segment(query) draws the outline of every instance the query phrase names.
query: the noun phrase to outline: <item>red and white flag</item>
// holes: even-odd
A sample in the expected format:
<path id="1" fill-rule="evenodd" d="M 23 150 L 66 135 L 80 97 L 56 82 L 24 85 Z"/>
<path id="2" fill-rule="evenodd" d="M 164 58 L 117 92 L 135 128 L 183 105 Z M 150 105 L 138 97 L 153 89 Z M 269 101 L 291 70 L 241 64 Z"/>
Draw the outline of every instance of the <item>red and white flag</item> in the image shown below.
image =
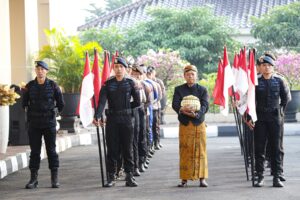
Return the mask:
<path id="1" fill-rule="evenodd" d="M 255 96 L 255 86 L 258 85 L 257 74 L 255 65 L 255 61 L 254 50 L 252 50 L 250 51 L 249 62 L 249 73 L 248 84 L 249 86 L 247 96 L 247 111 L 248 113 L 251 117 L 253 122 L 257 121 L 256 107 Z"/>
<path id="2" fill-rule="evenodd" d="M 104 64 L 102 70 L 101 86 L 102 87 L 107 79 L 110 77 L 110 72 L 109 57 L 109 53 L 105 51 L 104 54 Z"/>
<path id="3" fill-rule="evenodd" d="M 224 50 L 223 60 L 224 78 L 224 84 L 223 93 L 225 104 L 225 105 L 220 107 L 221 113 L 226 116 L 228 115 L 229 111 L 229 104 L 228 106 L 229 100 L 229 92 L 234 84 L 234 78 L 230 64 L 228 60 L 228 58 L 227 49 L 225 45 Z"/>
<path id="4" fill-rule="evenodd" d="M 79 111 L 80 119 L 82 123 L 83 126 L 86 127 L 92 123 L 94 115 L 94 111 L 92 107 L 92 103 L 91 100 L 94 94 L 93 81 L 93 75 L 94 74 L 90 73 L 89 59 L 87 51 L 86 54 L 85 63 L 83 77 L 81 88 L 80 100 L 79 107 Z"/>
<path id="5" fill-rule="evenodd" d="M 93 89 L 94 93 L 95 103 L 96 104 L 95 106 L 93 102 L 93 106 L 96 110 L 97 109 L 99 100 L 99 95 L 101 87 L 100 73 L 99 68 L 99 62 L 97 50 L 95 48 L 94 53 L 94 60 L 92 72 L 94 76 L 93 85 Z"/>
<path id="6" fill-rule="evenodd" d="M 237 108 L 240 114 L 243 115 L 247 109 L 247 93 L 249 86 L 248 75 L 247 58 L 246 53 L 246 49 L 244 46 L 244 49 L 240 51 L 239 66 L 239 71 L 237 79 L 236 87 L 240 98 L 238 104 L 237 103 Z"/>
<path id="7" fill-rule="evenodd" d="M 244 46 L 244 48 L 240 53 L 239 65 L 239 69 L 237 78 L 236 83 L 237 90 L 240 94 L 241 96 L 245 95 L 248 89 L 248 73 L 247 62 L 246 49 Z"/>
<path id="8" fill-rule="evenodd" d="M 225 104 L 225 100 L 223 95 L 224 81 L 224 72 L 222 60 L 220 58 L 218 65 L 218 69 L 216 81 L 212 96 L 214 97 L 214 104 L 216 105 L 223 106 L 224 108 Z"/>

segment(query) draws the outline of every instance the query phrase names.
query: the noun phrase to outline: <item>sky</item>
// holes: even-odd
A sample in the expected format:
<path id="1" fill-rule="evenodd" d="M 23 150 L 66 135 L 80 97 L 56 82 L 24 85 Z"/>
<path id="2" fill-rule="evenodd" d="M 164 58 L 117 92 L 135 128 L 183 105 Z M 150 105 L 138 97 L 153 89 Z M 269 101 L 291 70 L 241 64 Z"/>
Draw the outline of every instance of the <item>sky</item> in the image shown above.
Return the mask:
<path id="1" fill-rule="evenodd" d="M 51 27 L 58 27 L 63 28 L 68 35 L 72 35 L 76 34 L 77 27 L 84 24 L 85 22 L 85 16 L 89 16 L 89 12 L 82 10 L 89 8 L 89 4 L 94 2 L 97 6 L 101 7 L 105 7 L 105 3 L 104 0 L 50 0 L 50 12 L 52 17 Z"/>

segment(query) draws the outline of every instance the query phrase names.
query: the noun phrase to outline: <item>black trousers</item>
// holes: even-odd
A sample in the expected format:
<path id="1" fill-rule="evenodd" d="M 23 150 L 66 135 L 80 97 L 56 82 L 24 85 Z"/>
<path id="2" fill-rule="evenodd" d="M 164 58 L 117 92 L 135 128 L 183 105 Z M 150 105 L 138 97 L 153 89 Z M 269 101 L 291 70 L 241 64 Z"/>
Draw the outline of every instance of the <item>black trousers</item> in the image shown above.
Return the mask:
<path id="1" fill-rule="evenodd" d="M 46 149 L 48 159 L 49 169 L 57 169 L 59 166 L 59 160 L 58 155 L 56 151 L 56 127 L 46 128 L 39 128 L 33 127 L 29 125 L 28 133 L 29 137 L 29 142 L 31 150 L 30 155 L 29 168 L 38 170 L 40 167 L 40 162 L 41 158 L 40 156 L 41 152 L 42 140 L 42 136 L 44 136 L 44 138 Z"/>
<path id="2" fill-rule="evenodd" d="M 107 119 L 106 130 L 107 153 L 107 169 L 108 173 L 113 174 L 117 173 L 117 163 L 119 160 L 121 154 L 123 158 L 124 164 L 124 170 L 127 174 L 133 172 L 134 163 L 133 158 L 133 120 L 131 116 L 126 117 L 123 121 L 115 120 L 114 117 L 109 117 L 108 115 Z"/>
<path id="3" fill-rule="evenodd" d="M 274 175 L 274 177 L 278 177 L 281 173 L 283 169 L 282 168 L 282 156 L 283 152 L 282 145 L 282 118 L 279 118 L 279 119 L 271 121 L 257 121 L 255 125 L 255 133 L 254 137 L 255 147 L 255 165 L 258 175 L 263 175 L 264 169 L 264 164 L 265 158 L 267 141 L 269 143 L 270 147 L 271 168 Z"/>
<path id="4" fill-rule="evenodd" d="M 144 163 L 147 155 L 147 142 L 146 125 L 146 114 L 144 108 L 140 108 L 138 111 L 139 115 L 139 127 L 138 144 L 139 162 L 140 163 Z"/>
<path id="5" fill-rule="evenodd" d="M 134 113 L 134 128 L 133 145 L 133 153 L 134 163 L 134 167 L 137 168 L 139 167 L 139 147 L 138 149 L 139 135 L 140 125 L 139 114 L 138 109 L 135 109 L 133 115 Z"/>
<path id="6" fill-rule="evenodd" d="M 282 169 L 283 171 L 283 165 L 284 155 L 283 139 L 284 131 L 284 120 L 285 119 L 281 120 L 281 131 L 280 135 L 281 139 L 280 149 L 281 157 L 282 163 L 281 161 Z M 271 156 L 270 158 L 271 152 L 271 147 L 267 141 L 266 154 L 266 160 L 271 161 Z M 283 172 L 282 170 L 282 174 Z"/>
<path id="7" fill-rule="evenodd" d="M 153 139 L 154 145 L 156 145 L 160 143 L 160 116 L 159 118 L 160 114 L 160 110 L 153 110 L 153 122 L 152 127 Z"/>

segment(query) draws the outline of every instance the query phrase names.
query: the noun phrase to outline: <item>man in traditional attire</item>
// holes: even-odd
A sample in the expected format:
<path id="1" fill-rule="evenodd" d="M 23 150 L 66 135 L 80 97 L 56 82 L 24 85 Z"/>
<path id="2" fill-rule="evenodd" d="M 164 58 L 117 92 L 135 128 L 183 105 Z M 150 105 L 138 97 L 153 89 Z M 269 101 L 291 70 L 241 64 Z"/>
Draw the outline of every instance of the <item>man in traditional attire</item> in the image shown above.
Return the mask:
<path id="1" fill-rule="evenodd" d="M 208 94 L 206 88 L 196 83 L 197 79 L 197 68 L 191 64 L 184 67 L 184 76 L 186 83 L 176 87 L 173 98 L 172 105 L 173 109 L 177 112 L 180 124 L 179 131 L 179 141 L 180 163 L 180 174 L 181 182 L 177 187 L 187 187 L 187 180 L 200 180 L 200 187 L 207 187 L 208 185 L 205 180 L 208 176 L 208 171 L 206 147 L 206 125 L 204 121 L 205 117 L 205 114 L 208 110 L 209 105 L 208 100 Z"/>

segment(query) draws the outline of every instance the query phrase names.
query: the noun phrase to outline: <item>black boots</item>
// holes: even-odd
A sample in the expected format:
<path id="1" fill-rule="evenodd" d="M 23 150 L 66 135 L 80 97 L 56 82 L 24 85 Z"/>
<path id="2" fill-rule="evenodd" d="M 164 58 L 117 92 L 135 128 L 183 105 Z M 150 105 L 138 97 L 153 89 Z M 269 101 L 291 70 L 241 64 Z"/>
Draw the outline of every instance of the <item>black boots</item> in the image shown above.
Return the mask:
<path id="1" fill-rule="evenodd" d="M 279 177 L 274 177 L 273 180 L 273 187 L 284 187 L 284 185 L 281 181 Z"/>
<path id="2" fill-rule="evenodd" d="M 60 185 L 58 181 L 58 169 L 52 169 L 51 172 L 51 184 L 52 188 L 59 188 Z"/>
<path id="3" fill-rule="evenodd" d="M 254 187 L 263 187 L 264 185 L 264 176 L 262 175 L 258 175 L 258 179 L 256 183 L 255 182 Z"/>
<path id="4" fill-rule="evenodd" d="M 145 172 L 146 170 L 144 166 L 144 163 L 140 163 L 139 166 L 139 171 L 141 172 Z"/>
<path id="5" fill-rule="evenodd" d="M 31 172 L 31 176 L 30 181 L 26 184 L 25 188 L 28 189 L 33 189 L 37 187 L 38 185 L 38 179 L 37 181 L 38 174 L 38 170 L 36 169 L 32 169 L 30 170 Z"/>
<path id="6" fill-rule="evenodd" d="M 135 181 L 133 177 L 132 173 L 126 173 L 126 179 L 125 177 L 126 184 L 124 184 L 128 187 L 137 187 L 138 185 Z"/>
<path id="7" fill-rule="evenodd" d="M 133 176 L 140 176 L 141 175 L 139 169 L 140 168 L 135 168 L 134 173 L 133 171 Z"/>
<path id="8" fill-rule="evenodd" d="M 106 185 L 105 183 L 104 187 L 111 187 L 115 186 L 115 174 L 113 173 L 109 173 L 108 175 L 108 179 Z"/>

